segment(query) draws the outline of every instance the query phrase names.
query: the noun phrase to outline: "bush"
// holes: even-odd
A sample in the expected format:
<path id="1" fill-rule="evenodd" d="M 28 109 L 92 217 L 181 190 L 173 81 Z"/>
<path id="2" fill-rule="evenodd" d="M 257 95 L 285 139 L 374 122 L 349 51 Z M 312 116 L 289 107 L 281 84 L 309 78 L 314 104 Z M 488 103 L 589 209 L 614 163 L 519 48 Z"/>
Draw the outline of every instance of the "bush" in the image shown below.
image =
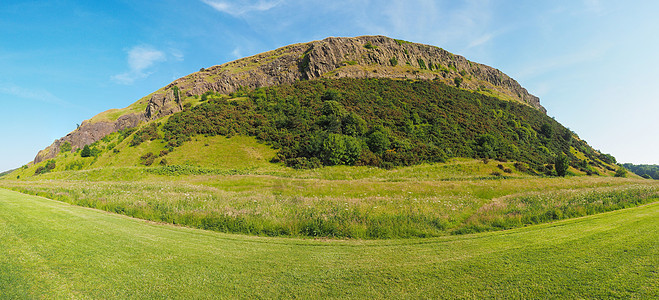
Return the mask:
<path id="1" fill-rule="evenodd" d="M 368 42 L 364 45 L 364 48 L 371 50 L 372 49 L 376 49 L 377 47 L 378 46 L 374 46 L 370 41 Z"/>
<path id="2" fill-rule="evenodd" d="M 454 79 L 454 83 L 457 88 L 460 88 L 461 85 L 463 81 L 464 80 L 460 77 L 455 77 Z"/>
<path id="3" fill-rule="evenodd" d="M 616 171 L 614 176 L 617 177 L 623 177 L 621 178 L 627 177 L 627 170 L 623 167 L 619 167 Z"/>
<path id="4" fill-rule="evenodd" d="M 362 147 L 360 142 L 357 138 L 349 136 L 337 134 L 330 134 L 323 140 L 320 158 L 326 165 L 353 165 L 362 153 Z"/>
<path id="5" fill-rule="evenodd" d="M 81 153 L 81 157 L 90 157 L 92 156 L 92 152 L 90 147 L 88 146 L 90 145 L 85 145 L 82 150 Z"/>
<path id="6" fill-rule="evenodd" d="M 158 126 L 159 128 L 160 123 L 152 123 L 137 131 L 133 137 L 133 139 L 130 144 L 130 146 L 137 146 L 145 141 L 150 140 L 154 140 L 162 138 L 158 131 Z"/>
<path id="7" fill-rule="evenodd" d="M 427 67 L 425 61 L 423 59 L 419 58 L 418 60 L 417 58 L 417 61 L 419 65 L 420 68 L 423 69 L 427 69 Z"/>
<path id="8" fill-rule="evenodd" d="M 318 168 L 322 166 L 322 163 L 318 158 L 314 157 L 309 158 L 303 157 L 298 157 L 294 158 L 290 158 L 285 162 L 287 166 L 297 169 L 313 169 Z"/>
<path id="9" fill-rule="evenodd" d="M 376 130 L 369 134 L 367 142 L 370 150 L 375 153 L 381 153 L 389 149 L 391 142 L 389 138 L 387 133 L 381 130 Z"/>
<path id="10" fill-rule="evenodd" d="M 71 143 L 67 141 L 68 142 L 64 142 L 60 147 L 60 152 L 70 152 L 72 151 L 72 147 Z"/>
<path id="11" fill-rule="evenodd" d="M 152 165 L 155 160 L 157 156 L 152 153 L 153 152 L 149 152 L 144 155 L 140 157 L 141 163 L 142 164 L 146 166 L 148 166 Z"/>
<path id="12" fill-rule="evenodd" d="M 35 175 L 43 174 L 51 171 L 56 168 L 56 164 L 55 160 L 48 160 L 44 166 L 39 166 L 35 171 Z"/>

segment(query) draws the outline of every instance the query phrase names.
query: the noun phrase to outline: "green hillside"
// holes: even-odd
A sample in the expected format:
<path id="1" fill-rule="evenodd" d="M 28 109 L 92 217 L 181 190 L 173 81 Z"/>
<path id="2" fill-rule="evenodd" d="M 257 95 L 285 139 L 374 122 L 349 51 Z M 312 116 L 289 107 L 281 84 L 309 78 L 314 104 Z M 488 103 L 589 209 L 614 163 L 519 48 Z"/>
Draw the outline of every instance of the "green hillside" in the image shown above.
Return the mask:
<path id="1" fill-rule="evenodd" d="M 658 235 L 659 205 L 655 204 L 571 220 L 501 232 L 417 240 L 373 241 L 338 241 L 248 237 L 156 224 L 0 189 L 0 298 L 88 298 L 101 299 L 186 298 L 368 298 L 520 298 L 531 299 L 564 298 L 628 298 L 651 299 L 659 297 L 657 269 L 659 254 Z"/>
<path id="2" fill-rule="evenodd" d="M 629 179 L 615 178 L 618 167 L 613 157 L 597 152 L 559 123 L 532 107 L 449 86 L 437 81 L 344 78 L 301 81 L 294 84 L 250 90 L 242 89 L 230 95 L 221 95 L 211 92 L 182 99 L 184 110 L 139 126 L 110 134 L 97 142 L 72 152 L 66 144 L 53 159 L 21 168 L 3 177 L 0 186 L 78 205 L 101 209 L 144 219 L 218 231 L 266 236 L 300 236 L 367 239 L 427 237 L 506 229 L 598 213 L 652 202 L 659 194 L 658 185 L 630 174 Z"/>
<path id="3" fill-rule="evenodd" d="M 15 173 L 24 177 L 51 171 L 88 169 L 92 168 L 164 165 L 189 165 L 208 168 L 274 167 L 266 163 L 273 162 L 296 168 L 312 168 L 331 165 L 362 165 L 388 168 L 446 161 L 450 158 L 461 157 L 519 162 L 507 170 L 538 175 L 588 174 L 611 175 L 618 168 L 613 157 L 594 150 L 572 132 L 541 112 L 526 105 L 497 99 L 477 92 L 469 92 L 437 82 L 382 79 L 345 79 L 301 81 L 295 84 L 251 90 L 242 90 L 229 96 L 208 93 L 184 99 L 186 110 L 148 123 L 139 128 L 114 133 L 91 145 L 87 152 L 68 153 L 69 147 L 53 160 L 43 162 L 28 171 Z M 219 138 L 204 140 L 215 136 L 225 136 L 236 143 L 231 147 Z M 570 169 L 554 168 L 561 158 Z M 247 135 L 277 150 L 254 143 Z"/>

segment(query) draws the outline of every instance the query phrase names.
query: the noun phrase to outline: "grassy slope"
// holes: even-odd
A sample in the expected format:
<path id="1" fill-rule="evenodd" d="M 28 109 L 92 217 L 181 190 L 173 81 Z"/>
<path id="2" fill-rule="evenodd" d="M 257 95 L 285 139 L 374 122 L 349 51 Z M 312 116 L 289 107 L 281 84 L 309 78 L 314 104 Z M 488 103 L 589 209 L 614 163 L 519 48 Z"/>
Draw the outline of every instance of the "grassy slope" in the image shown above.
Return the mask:
<path id="1" fill-rule="evenodd" d="M 112 150 L 105 149 L 99 158 L 81 158 L 79 153 L 60 153 L 56 159 L 57 167 L 50 173 L 34 176 L 35 165 L 18 170 L 0 180 L 0 186 L 76 204 L 117 212 L 154 221 L 162 221 L 219 231 L 265 235 L 314 235 L 368 238 L 376 238 L 441 235 L 453 232 L 494 230 L 595 213 L 620 207 L 598 208 L 598 199 L 588 195 L 595 193 L 600 196 L 619 192 L 646 190 L 644 198 L 637 198 L 643 203 L 659 196 L 659 182 L 635 179 L 589 176 L 562 178 L 546 178 L 528 175 L 515 170 L 512 162 L 502 163 L 492 160 L 487 163 L 472 159 L 453 159 L 447 164 L 426 164 L 389 170 L 379 168 L 338 166 L 307 170 L 296 170 L 267 162 L 276 154 L 274 150 L 250 137 L 236 136 L 230 138 L 196 136 L 164 157 L 173 165 L 190 165 L 209 169 L 220 174 L 164 176 L 149 173 L 150 168 L 139 167 L 140 155 L 147 152 L 158 153 L 165 148 L 161 141 L 147 141 L 135 147 L 127 146 L 132 137 L 121 140 L 116 133 L 95 145 L 102 149 L 112 144 L 117 146 Z M 65 170 L 67 166 L 81 161 L 87 169 L 81 171 Z M 501 172 L 499 165 L 514 170 L 510 174 Z M 570 207 L 576 207 L 579 211 L 565 215 Z M 554 206 L 563 211 L 554 217 Z M 502 179 L 493 172 L 506 175 L 509 179 Z M 582 200 L 592 204 L 581 205 Z"/>
<path id="2" fill-rule="evenodd" d="M 0 298 L 142 298 L 293 297 L 359 297 L 502 298 L 655 298 L 659 297 L 657 267 L 659 263 L 659 203 L 576 219 L 501 232 L 418 240 L 360 241 L 330 241 L 245 237 L 156 224 L 4 190 L 0 190 Z"/>
<path id="3" fill-rule="evenodd" d="M 252 137 L 236 136 L 229 138 L 218 136 L 212 137 L 196 136 L 190 141 L 177 148 L 165 157 L 169 165 L 189 165 L 226 170 L 230 169 L 243 170 L 250 170 L 254 173 L 270 173 L 275 172 L 279 175 L 290 177 L 344 176 L 336 179 L 354 179 L 391 174 L 397 178 L 434 179 L 471 178 L 489 176 L 494 172 L 498 172 L 507 176 L 530 178 L 526 174 L 518 172 L 513 166 L 513 162 L 501 164 L 513 171 L 513 174 L 504 174 L 501 170 L 496 168 L 499 163 L 491 159 L 488 165 L 478 164 L 476 160 L 466 159 L 453 159 L 452 162 L 466 162 L 461 164 L 435 165 L 424 165 L 420 168 L 401 168 L 391 171 L 374 168 L 337 167 L 329 168 L 323 168 L 311 171 L 295 170 L 268 162 L 277 154 L 275 150 Z M 113 133 L 104 141 L 99 141 L 95 146 L 103 150 L 101 155 L 96 159 L 92 157 L 81 158 L 79 153 L 59 153 L 55 159 L 57 165 L 53 172 L 67 171 L 67 166 L 78 162 L 86 169 L 133 167 L 140 166 L 140 157 L 149 151 L 156 154 L 165 149 L 165 144 L 160 141 L 148 141 L 134 147 L 129 146 L 132 137 L 121 140 L 118 133 Z M 14 179 L 18 176 L 23 179 L 33 177 L 37 168 L 47 163 L 43 162 L 36 165 L 27 165 L 14 171 L 5 177 Z M 603 176 L 612 176 L 614 172 L 600 168 L 596 168 Z M 109 144 L 115 144 L 119 154 L 106 148 Z M 571 167 L 570 172 L 581 175 L 585 174 Z M 630 173 L 628 177 L 641 178 Z M 153 164 L 158 165 L 160 157 Z"/>

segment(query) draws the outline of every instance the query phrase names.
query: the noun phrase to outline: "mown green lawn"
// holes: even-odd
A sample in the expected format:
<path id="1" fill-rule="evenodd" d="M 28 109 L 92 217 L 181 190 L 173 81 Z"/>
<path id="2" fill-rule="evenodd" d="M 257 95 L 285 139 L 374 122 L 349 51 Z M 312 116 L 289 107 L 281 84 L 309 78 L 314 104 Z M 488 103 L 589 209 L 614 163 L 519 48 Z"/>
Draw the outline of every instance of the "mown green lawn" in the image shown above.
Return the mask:
<path id="1" fill-rule="evenodd" d="M 157 224 L 0 189 L 0 298 L 267 298 L 280 297 L 327 298 L 525 298 L 624 298 L 655 299 L 659 297 L 659 203 L 574 219 L 498 232 L 424 239 L 367 241 L 359 240 L 320 240 L 242 236 Z"/>

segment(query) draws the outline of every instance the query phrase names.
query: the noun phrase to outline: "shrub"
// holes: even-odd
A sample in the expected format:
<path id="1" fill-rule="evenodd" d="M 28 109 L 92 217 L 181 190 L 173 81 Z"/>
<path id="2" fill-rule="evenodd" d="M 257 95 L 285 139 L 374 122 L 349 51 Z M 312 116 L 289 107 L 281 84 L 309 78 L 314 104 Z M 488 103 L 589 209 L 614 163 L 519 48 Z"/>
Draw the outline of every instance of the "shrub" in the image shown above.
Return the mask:
<path id="1" fill-rule="evenodd" d="M 392 57 L 389 61 L 390 61 L 391 66 L 397 66 L 398 62 L 397 58 L 396 57 Z"/>
<path id="2" fill-rule="evenodd" d="M 158 126 L 159 128 L 160 123 L 152 123 L 137 131 L 133 137 L 133 139 L 130 144 L 130 146 L 137 146 L 144 142 L 144 141 L 157 139 L 162 138 L 158 131 Z"/>
<path id="3" fill-rule="evenodd" d="M 71 143 L 67 141 L 68 142 L 64 142 L 60 147 L 60 152 L 71 152 L 72 148 L 72 147 Z"/>
<path id="4" fill-rule="evenodd" d="M 377 47 L 378 46 L 374 46 L 370 41 L 368 42 L 364 45 L 364 48 L 371 50 L 372 49 L 376 49 Z"/>
<path id="5" fill-rule="evenodd" d="M 461 85 L 463 81 L 464 80 L 460 77 L 455 77 L 454 79 L 454 83 L 457 88 L 460 88 Z"/>
<path id="6" fill-rule="evenodd" d="M 616 171 L 614 176 L 617 177 L 627 177 L 627 170 L 623 167 L 619 167 Z"/>
<path id="7" fill-rule="evenodd" d="M 318 158 L 314 157 L 309 158 L 305 157 L 297 157 L 295 158 L 291 158 L 287 160 L 286 161 L 286 165 L 293 168 L 298 169 L 313 169 L 318 168 L 322 166 L 322 163 Z"/>
<path id="8" fill-rule="evenodd" d="M 350 165 L 354 164 L 362 153 L 362 147 L 360 142 L 357 138 L 339 134 L 329 134 L 323 139 L 320 159 L 327 165 Z"/>
<path id="9" fill-rule="evenodd" d="M 56 164 L 55 160 L 48 160 L 44 166 L 39 166 L 35 171 L 35 175 L 43 174 L 51 171 L 56 168 Z"/>
<path id="10" fill-rule="evenodd" d="M 146 166 L 148 166 L 152 165 L 155 160 L 156 156 L 151 152 L 149 152 L 144 155 L 140 157 L 141 162 L 140 163 Z"/>
<path id="11" fill-rule="evenodd" d="M 529 169 L 528 165 L 525 164 L 520 162 L 516 162 L 515 161 L 514 166 L 517 170 L 521 172 L 525 172 L 529 171 Z"/>
<path id="12" fill-rule="evenodd" d="M 417 58 L 417 61 L 419 65 L 420 68 L 423 69 L 427 69 L 425 61 L 423 59 L 419 58 L 418 60 Z"/>
<path id="13" fill-rule="evenodd" d="M 389 138 L 387 133 L 380 130 L 376 130 L 369 134 L 367 142 L 370 150 L 375 153 L 380 153 L 385 151 L 389 149 L 391 142 Z"/>

